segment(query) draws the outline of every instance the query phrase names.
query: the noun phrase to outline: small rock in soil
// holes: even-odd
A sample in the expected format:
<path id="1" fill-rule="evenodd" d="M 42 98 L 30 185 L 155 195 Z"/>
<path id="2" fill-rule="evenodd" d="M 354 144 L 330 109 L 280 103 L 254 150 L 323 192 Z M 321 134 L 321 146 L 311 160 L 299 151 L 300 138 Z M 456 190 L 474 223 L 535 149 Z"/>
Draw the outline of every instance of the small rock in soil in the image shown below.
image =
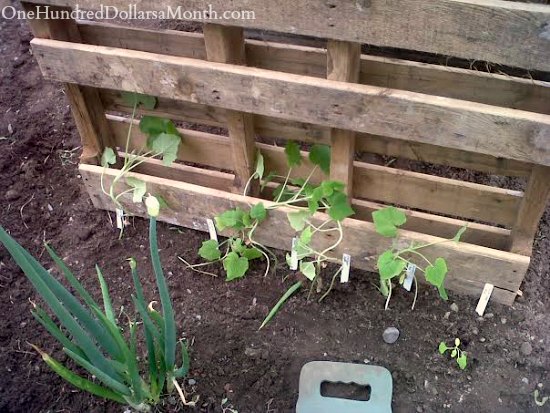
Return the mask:
<path id="1" fill-rule="evenodd" d="M 486 315 L 485 313 L 485 318 L 490 319 L 494 318 L 494 314 L 492 313 L 487 313 Z"/>
<path id="2" fill-rule="evenodd" d="M 457 304 L 456 303 L 452 303 L 450 307 L 450 309 L 454 312 L 458 312 L 459 310 L 459 308 Z"/>
<path id="3" fill-rule="evenodd" d="M 89 239 L 91 237 L 92 233 L 91 229 L 87 228 L 83 228 L 78 234 L 78 238 L 82 241 L 85 241 Z"/>
<path id="4" fill-rule="evenodd" d="M 398 340 L 400 333 L 398 329 L 394 327 L 388 327 L 383 333 L 383 340 L 388 344 L 392 344 L 396 342 Z"/>
<path id="5" fill-rule="evenodd" d="M 196 380 L 191 378 L 191 379 L 188 380 L 188 384 L 191 385 L 191 386 L 196 385 Z"/>
<path id="6" fill-rule="evenodd" d="M 487 340 L 483 337 L 482 337 L 478 340 L 482 343 L 483 343 Z"/>
<path id="7" fill-rule="evenodd" d="M 7 191 L 5 195 L 5 199 L 8 201 L 13 201 L 18 199 L 19 197 L 20 199 L 20 195 L 19 191 L 15 190 L 16 189 L 11 189 Z"/>
<path id="8" fill-rule="evenodd" d="M 520 348 L 521 353 L 526 356 L 529 356 L 532 352 L 532 345 L 528 342 L 523 342 Z"/>

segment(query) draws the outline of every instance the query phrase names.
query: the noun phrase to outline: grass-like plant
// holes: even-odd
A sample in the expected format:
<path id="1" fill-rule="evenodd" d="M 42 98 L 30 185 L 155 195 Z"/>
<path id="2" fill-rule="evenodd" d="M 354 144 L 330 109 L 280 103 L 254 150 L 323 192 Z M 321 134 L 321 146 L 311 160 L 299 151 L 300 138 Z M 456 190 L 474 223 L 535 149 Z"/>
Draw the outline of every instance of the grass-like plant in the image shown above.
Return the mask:
<path id="1" fill-rule="evenodd" d="M 140 321 L 131 321 L 123 328 L 119 323 L 113 310 L 107 285 L 100 269 L 96 266 L 103 298 L 103 307 L 95 301 L 55 252 L 46 244 L 47 251 L 78 296 L 74 295 L 53 276 L 0 226 L 0 242 L 4 245 L 58 320 L 59 326 L 42 308 L 35 304 L 32 314 L 43 327 L 63 346 L 63 350 L 74 362 L 96 378 L 91 380 L 77 374 L 56 360 L 49 354 L 34 345 L 33 347 L 53 371 L 77 388 L 98 396 L 131 406 L 135 410 L 145 412 L 160 401 L 162 395 L 176 388 L 183 402 L 188 404 L 178 383 L 177 379 L 185 376 L 189 369 L 189 360 L 186 345 L 181 343 L 181 367 L 176 366 L 177 337 L 173 309 L 159 256 L 157 241 L 156 214 L 158 215 L 158 201 L 150 196 L 147 203 L 152 216 L 150 220 L 150 252 L 163 312 L 156 311 L 151 304 L 146 304 L 135 259 L 129 260 L 136 293 L 132 298 Z M 138 351 L 138 331 L 142 326 L 148 355 L 147 367 L 140 365 Z"/>

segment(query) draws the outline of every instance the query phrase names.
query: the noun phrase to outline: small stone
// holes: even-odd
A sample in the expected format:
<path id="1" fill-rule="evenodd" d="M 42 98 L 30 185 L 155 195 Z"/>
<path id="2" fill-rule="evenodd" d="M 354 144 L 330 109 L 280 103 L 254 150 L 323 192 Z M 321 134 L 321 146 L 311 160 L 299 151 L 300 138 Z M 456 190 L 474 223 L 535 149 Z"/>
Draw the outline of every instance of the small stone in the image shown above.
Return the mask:
<path id="1" fill-rule="evenodd" d="M 521 380 L 523 384 L 528 385 L 529 383 L 529 379 L 527 377 L 523 377 L 522 380 Z"/>
<path id="2" fill-rule="evenodd" d="M 197 383 L 195 379 L 190 378 L 189 380 L 188 378 L 188 384 L 192 386 L 196 385 L 196 383 Z"/>
<path id="3" fill-rule="evenodd" d="M 487 319 L 491 319 L 494 318 L 494 314 L 492 313 L 488 313 L 483 316 Z"/>
<path id="4" fill-rule="evenodd" d="M 451 313 L 450 312 L 446 312 L 444 316 L 444 319 L 447 319 L 445 320 L 449 319 Z"/>
<path id="5" fill-rule="evenodd" d="M 521 344 L 520 349 L 521 353 L 526 356 L 529 356 L 532 352 L 533 351 L 532 346 L 529 342 L 525 342 Z"/>
<path id="6" fill-rule="evenodd" d="M 362 361 L 366 364 L 369 364 L 370 362 L 370 360 L 369 359 L 365 359 Z"/>
<path id="7" fill-rule="evenodd" d="M 474 335 L 478 335 L 479 334 L 479 330 L 477 328 L 473 328 L 472 330 L 472 334 Z"/>
<path id="8" fill-rule="evenodd" d="M 398 329 L 394 327 L 388 327 L 383 333 L 383 340 L 388 344 L 392 344 L 396 342 L 398 340 L 400 333 Z"/>
<path id="9" fill-rule="evenodd" d="M 20 199 L 20 195 L 19 191 L 15 190 L 16 189 L 11 189 L 7 191 L 5 195 L 5 199 L 8 201 L 13 201 L 18 199 L 19 197 Z"/>
<path id="10" fill-rule="evenodd" d="M 88 228 L 84 228 L 86 229 L 82 229 L 78 234 L 78 238 L 82 241 L 85 241 L 89 239 L 90 238 L 92 234 L 92 230 Z"/>
<path id="11" fill-rule="evenodd" d="M 483 337 L 482 337 L 478 340 L 482 343 L 483 343 L 487 340 Z"/>
<path id="12" fill-rule="evenodd" d="M 256 358 L 260 356 L 261 355 L 261 351 L 260 350 L 249 347 L 248 346 L 245 350 L 245 355 L 252 358 Z"/>
<path id="13" fill-rule="evenodd" d="M 501 322 L 502 324 L 506 324 L 507 323 L 507 319 L 505 318 L 501 318 Z"/>
<path id="14" fill-rule="evenodd" d="M 416 412 L 418 413 L 422 413 L 424 412 L 424 408 L 423 410 L 422 406 L 417 406 L 416 408 Z"/>
<path id="15" fill-rule="evenodd" d="M 457 304 L 456 303 L 452 303 L 450 307 L 450 309 L 454 312 L 458 312 L 459 310 L 459 308 Z"/>

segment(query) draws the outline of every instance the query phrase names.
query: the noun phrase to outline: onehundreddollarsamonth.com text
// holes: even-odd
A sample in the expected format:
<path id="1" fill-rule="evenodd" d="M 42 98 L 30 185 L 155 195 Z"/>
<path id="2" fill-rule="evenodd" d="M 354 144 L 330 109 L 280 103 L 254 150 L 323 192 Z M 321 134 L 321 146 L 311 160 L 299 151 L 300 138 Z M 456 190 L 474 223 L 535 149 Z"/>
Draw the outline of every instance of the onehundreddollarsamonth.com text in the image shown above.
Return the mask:
<path id="1" fill-rule="evenodd" d="M 251 10 L 215 10 L 211 4 L 206 10 L 187 10 L 180 6 L 174 7 L 168 6 L 152 10 L 146 10 L 138 8 L 136 4 L 130 4 L 124 9 L 113 6 L 102 5 L 96 10 L 82 10 L 78 4 L 71 10 L 61 10 L 53 8 L 49 6 L 38 6 L 33 10 L 19 10 L 12 6 L 6 6 L 1 9 L 1 16 L 5 19 L 48 19 L 103 20 L 155 20 L 160 19 L 189 20 L 255 20 L 255 12 Z"/>

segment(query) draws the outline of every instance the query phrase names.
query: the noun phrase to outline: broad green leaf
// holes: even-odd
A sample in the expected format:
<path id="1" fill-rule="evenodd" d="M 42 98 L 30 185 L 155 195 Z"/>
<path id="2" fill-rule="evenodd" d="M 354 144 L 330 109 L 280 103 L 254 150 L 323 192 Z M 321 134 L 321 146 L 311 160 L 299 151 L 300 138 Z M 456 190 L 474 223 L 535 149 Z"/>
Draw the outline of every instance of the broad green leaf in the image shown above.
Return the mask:
<path id="1" fill-rule="evenodd" d="M 329 181 L 323 181 L 320 186 L 320 187 L 323 192 L 323 196 L 328 197 L 332 196 L 334 192 L 340 192 L 344 191 L 345 187 L 345 184 L 339 181 L 333 181 L 327 180 Z"/>
<path id="2" fill-rule="evenodd" d="M 151 148 L 156 154 L 162 154 L 163 160 L 164 165 L 168 166 L 176 160 L 179 146 L 181 140 L 180 136 L 166 133 L 162 133 L 154 139 L 152 143 Z"/>
<path id="3" fill-rule="evenodd" d="M 309 245 L 309 244 L 311 241 L 313 234 L 312 235 L 312 230 L 310 226 L 307 226 L 302 232 L 300 236 L 300 242 L 304 245 Z"/>
<path id="4" fill-rule="evenodd" d="M 439 345 L 439 352 L 440 354 L 444 354 L 448 349 L 447 345 L 443 342 L 442 341 Z"/>
<path id="5" fill-rule="evenodd" d="M 260 181 L 263 177 L 265 172 L 265 168 L 264 159 L 263 155 L 258 150 L 256 157 L 256 168 L 255 172 L 257 176 Z"/>
<path id="6" fill-rule="evenodd" d="M 247 248 L 239 254 L 243 257 L 244 257 L 250 261 L 255 259 L 262 258 L 263 258 L 263 255 L 258 248 L 251 247 L 253 248 Z"/>
<path id="7" fill-rule="evenodd" d="M 154 116 L 145 116 L 141 119 L 139 127 L 142 132 L 150 136 L 157 136 L 163 133 L 172 133 L 177 134 L 177 129 L 171 120 L 158 117 Z"/>
<path id="8" fill-rule="evenodd" d="M 301 164 L 302 160 L 299 145 L 295 142 L 291 140 L 286 142 L 285 150 L 288 166 L 292 168 Z"/>
<path id="9" fill-rule="evenodd" d="M 259 329 L 261 329 L 266 326 L 277 313 L 285 302 L 297 291 L 302 287 L 302 282 L 300 281 L 291 286 L 279 300 L 275 305 L 270 311 L 262 323 Z"/>
<path id="10" fill-rule="evenodd" d="M 467 228 L 467 224 L 465 225 L 459 229 L 455 236 L 454 236 L 452 240 L 455 242 L 459 243 L 462 235 L 463 235 Z"/>
<path id="11" fill-rule="evenodd" d="M 111 165 L 115 164 L 116 162 L 116 155 L 113 149 L 109 147 L 106 147 L 102 155 L 101 162 L 101 166 L 108 168 L 110 164 Z"/>
<path id="12" fill-rule="evenodd" d="M 378 259 L 377 264 L 381 280 L 388 280 L 392 278 L 400 275 L 404 270 L 406 266 L 406 262 L 402 260 L 396 258 L 394 254 L 390 249 L 381 255 Z"/>
<path id="13" fill-rule="evenodd" d="M 323 145 L 316 145 L 318 144 L 312 146 L 309 156 L 310 161 L 315 165 L 319 166 L 322 171 L 327 175 L 331 174 L 330 173 L 331 154 L 331 150 L 329 146 Z"/>
<path id="14" fill-rule="evenodd" d="M 302 262 L 304 261 L 300 262 L 300 270 L 304 276 L 306 276 L 309 280 L 313 281 L 315 279 L 316 275 L 316 270 L 315 266 L 313 262 Z"/>
<path id="15" fill-rule="evenodd" d="M 203 242 L 201 248 L 199 249 L 199 253 L 200 257 L 209 261 L 215 261 L 221 258 L 221 253 L 218 242 L 215 240 L 208 240 Z"/>
<path id="16" fill-rule="evenodd" d="M 151 96 L 134 92 L 122 92 L 121 96 L 123 100 L 127 105 L 132 107 L 136 106 L 137 107 L 142 106 L 146 109 L 151 110 L 155 109 L 156 105 L 157 105 L 157 101 L 156 97 Z"/>
<path id="17" fill-rule="evenodd" d="M 394 207 L 389 207 L 373 212 L 372 215 L 376 231 L 380 234 L 386 237 L 395 237 L 397 234 L 397 227 L 403 225 L 406 221 L 406 215 L 400 210 Z"/>
<path id="18" fill-rule="evenodd" d="M 310 217 L 310 212 L 308 211 L 301 210 L 299 211 L 291 212 L 287 214 L 287 217 L 289 221 L 292 228 L 296 231 L 302 231 L 304 228 L 306 224 L 306 220 Z"/>
<path id="19" fill-rule="evenodd" d="M 227 228 L 242 229 L 244 228 L 243 220 L 244 212 L 238 208 L 234 210 L 229 210 L 215 217 L 216 225 L 217 229 L 221 231 Z"/>
<path id="20" fill-rule="evenodd" d="M 227 274 L 226 280 L 230 281 L 241 278 L 245 275 L 249 267 L 249 263 L 247 258 L 241 257 L 235 252 L 230 252 L 224 260 L 223 263 L 224 268 Z"/>
<path id="21" fill-rule="evenodd" d="M 341 221 L 346 218 L 350 216 L 355 214 L 355 212 L 350 205 L 349 200 L 346 194 L 341 192 L 338 192 L 333 194 L 331 198 L 331 204 L 327 212 L 328 212 L 329 216 L 336 221 Z"/>
<path id="22" fill-rule="evenodd" d="M 146 193 L 146 183 L 143 181 L 134 177 L 126 177 L 126 181 L 128 185 L 134 188 L 133 193 L 133 202 L 136 203 L 141 203 Z"/>
<path id="23" fill-rule="evenodd" d="M 250 212 L 250 216 L 253 220 L 257 220 L 261 222 L 266 219 L 267 213 L 264 204 L 260 202 L 252 207 L 251 206 Z"/>
<path id="24" fill-rule="evenodd" d="M 467 355 L 464 353 L 462 353 L 460 357 L 457 358 L 457 362 L 460 368 L 460 369 L 464 370 L 466 368 L 467 364 Z"/>
<path id="25" fill-rule="evenodd" d="M 446 274 L 447 274 L 447 268 L 446 261 L 442 258 L 437 258 L 434 264 L 427 267 L 426 270 L 426 280 L 431 284 L 439 288 L 443 287 Z"/>
<path id="26" fill-rule="evenodd" d="M 150 217 L 158 217 L 158 216 L 160 212 L 160 204 L 158 200 L 155 196 L 149 196 L 145 199 L 145 203 L 147 210 L 147 212 Z"/>

